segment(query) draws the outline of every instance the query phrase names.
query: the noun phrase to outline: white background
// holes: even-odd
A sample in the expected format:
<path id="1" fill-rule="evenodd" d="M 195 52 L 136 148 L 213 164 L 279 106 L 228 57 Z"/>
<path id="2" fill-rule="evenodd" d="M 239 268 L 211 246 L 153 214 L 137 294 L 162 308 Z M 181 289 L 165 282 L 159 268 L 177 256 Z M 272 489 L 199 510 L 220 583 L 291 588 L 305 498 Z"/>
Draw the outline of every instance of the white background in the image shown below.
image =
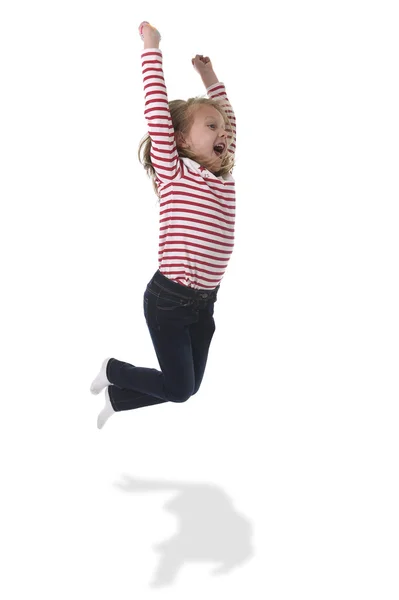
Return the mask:
<path id="1" fill-rule="evenodd" d="M 227 598 L 333 600 L 397 600 L 399 595 L 398 382 L 399 335 L 398 238 L 398 22 L 393 1 L 369 1 L 230 3 L 151 2 L 149 8 L 126 1 L 4 1 L 0 11 L 1 159 L 1 343 L 2 571 L 0 595 L 8 600 L 39 597 L 43 600 Z M 237 187 L 236 245 L 215 306 L 216 330 L 201 391 L 183 405 L 166 404 L 113 415 L 100 432 L 95 423 L 105 397 L 90 395 L 89 387 L 104 358 L 110 356 L 142 366 L 159 367 L 143 315 L 143 292 L 158 266 L 158 204 L 151 184 L 137 158 L 138 144 L 146 132 L 138 24 L 147 19 L 160 30 L 169 101 L 206 93 L 190 59 L 197 54 L 209 55 L 219 80 L 224 82 L 237 119 L 236 183 Z M 160 556 L 153 546 L 176 536 L 181 563 L 159 575 Z M 211 572 L 235 554 L 248 557 L 222 575 Z"/>

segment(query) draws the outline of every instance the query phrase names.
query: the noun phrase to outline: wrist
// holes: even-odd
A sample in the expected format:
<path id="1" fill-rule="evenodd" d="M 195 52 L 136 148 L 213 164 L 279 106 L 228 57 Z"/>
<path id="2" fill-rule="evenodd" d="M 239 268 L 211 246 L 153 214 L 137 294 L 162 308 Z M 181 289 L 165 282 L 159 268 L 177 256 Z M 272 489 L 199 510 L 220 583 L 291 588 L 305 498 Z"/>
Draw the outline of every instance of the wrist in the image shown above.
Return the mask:
<path id="1" fill-rule="evenodd" d="M 144 39 L 144 49 L 149 48 L 159 48 L 159 40 L 149 39 Z"/>
<path id="2" fill-rule="evenodd" d="M 206 88 L 207 88 L 216 83 L 219 81 L 215 73 L 213 72 L 209 72 L 211 73 L 208 73 L 201 75 L 202 80 Z"/>

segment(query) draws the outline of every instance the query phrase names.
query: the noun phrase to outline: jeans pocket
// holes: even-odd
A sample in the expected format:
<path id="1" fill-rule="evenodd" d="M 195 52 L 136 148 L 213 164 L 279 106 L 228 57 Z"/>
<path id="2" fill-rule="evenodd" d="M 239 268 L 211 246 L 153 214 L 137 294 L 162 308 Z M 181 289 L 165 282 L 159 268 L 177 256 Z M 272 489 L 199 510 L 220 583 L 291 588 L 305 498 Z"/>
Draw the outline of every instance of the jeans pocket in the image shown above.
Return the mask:
<path id="1" fill-rule="evenodd" d="M 180 307 L 187 302 L 186 300 L 177 296 L 171 295 L 163 292 L 157 297 L 156 308 L 162 311 L 170 311 Z"/>

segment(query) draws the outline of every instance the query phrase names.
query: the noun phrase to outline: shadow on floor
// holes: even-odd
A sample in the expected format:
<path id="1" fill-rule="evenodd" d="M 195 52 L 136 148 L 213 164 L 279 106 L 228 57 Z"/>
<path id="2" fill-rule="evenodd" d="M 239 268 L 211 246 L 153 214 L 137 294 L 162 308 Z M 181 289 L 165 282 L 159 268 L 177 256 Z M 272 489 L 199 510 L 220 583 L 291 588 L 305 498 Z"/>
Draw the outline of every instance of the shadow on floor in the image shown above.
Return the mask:
<path id="1" fill-rule="evenodd" d="M 177 517 L 177 530 L 173 536 L 154 546 L 155 551 L 159 554 L 159 561 L 150 587 L 162 587 L 173 583 L 184 564 L 191 562 L 205 562 L 216 563 L 216 567 L 211 572 L 215 575 L 226 574 L 251 559 L 254 554 L 252 543 L 252 523 L 234 508 L 231 498 L 220 488 L 214 484 L 181 482 L 160 480 L 148 480 L 124 475 L 121 482 L 113 484 L 119 489 L 131 493 L 147 493 L 161 491 L 176 491 L 176 495 L 164 505 L 165 510 Z"/>

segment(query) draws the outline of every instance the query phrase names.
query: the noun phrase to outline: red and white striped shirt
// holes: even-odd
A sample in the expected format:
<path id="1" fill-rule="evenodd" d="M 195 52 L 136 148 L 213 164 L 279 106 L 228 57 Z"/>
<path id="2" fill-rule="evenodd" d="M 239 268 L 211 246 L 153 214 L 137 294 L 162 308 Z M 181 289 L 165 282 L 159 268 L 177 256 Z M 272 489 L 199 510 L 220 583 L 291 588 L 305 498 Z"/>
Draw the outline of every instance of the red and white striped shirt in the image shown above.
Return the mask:
<path id="1" fill-rule="evenodd" d="M 234 247 L 235 205 L 235 183 L 231 174 L 218 177 L 193 160 L 178 155 L 169 107 L 162 62 L 162 51 L 158 49 L 144 49 L 141 54 L 145 101 L 145 116 L 151 141 L 151 161 L 156 173 L 160 202 L 159 269 L 162 274 L 177 283 L 196 289 L 214 289 L 222 279 Z M 230 119 L 233 138 L 228 150 L 234 153 L 236 138 L 235 115 L 227 97 L 224 84 L 219 81 L 206 89 L 208 97 L 223 99 L 222 105 Z"/>

